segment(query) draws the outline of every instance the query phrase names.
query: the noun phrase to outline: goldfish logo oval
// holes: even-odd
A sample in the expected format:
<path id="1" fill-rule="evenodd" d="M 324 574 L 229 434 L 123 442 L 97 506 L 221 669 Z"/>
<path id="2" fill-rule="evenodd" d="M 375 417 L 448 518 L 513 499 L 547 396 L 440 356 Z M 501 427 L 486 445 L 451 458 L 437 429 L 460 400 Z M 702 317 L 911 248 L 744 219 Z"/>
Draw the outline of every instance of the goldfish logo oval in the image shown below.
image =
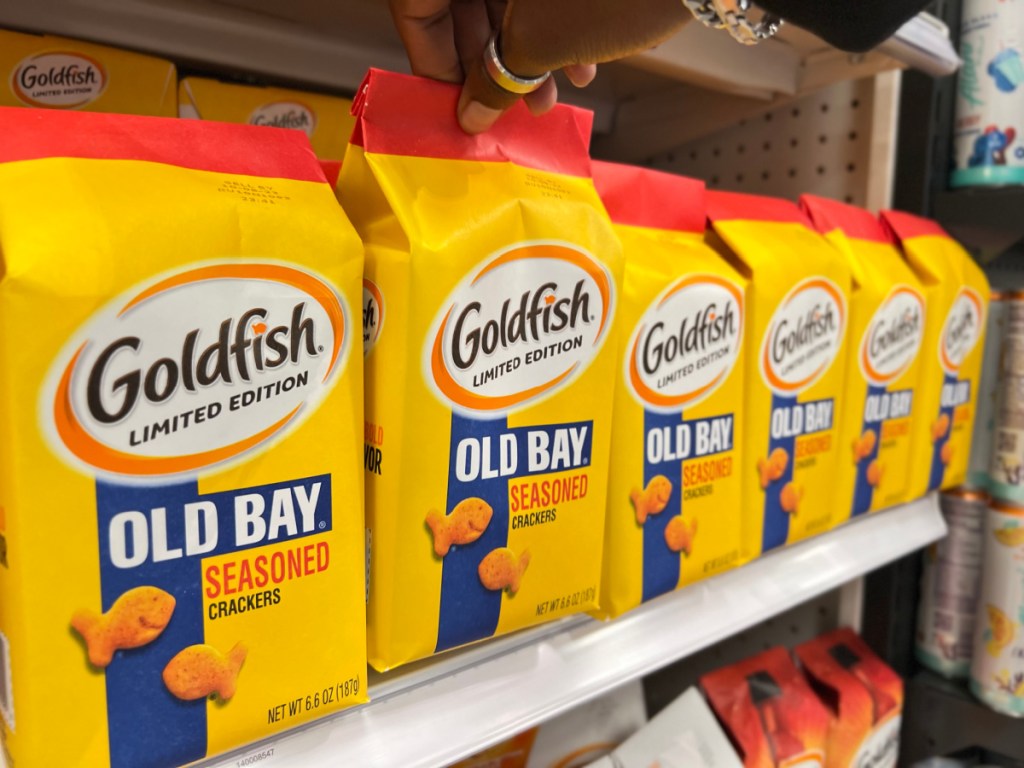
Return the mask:
<path id="1" fill-rule="evenodd" d="M 961 288 L 946 317 L 939 342 L 939 356 L 942 367 L 950 375 L 958 375 L 960 367 L 967 356 L 973 349 L 979 340 L 983 327 L 984 306 L 981 298 L 977 292 L 970 288 Z"/>
<path id="2" fill-rule="evenodd" d="M 425 349 L 426 375 L 442 398 L 459 410 L 498 414 L 556 391 L 585 369 L 596 355 L 608 333 L 613 317 L 614 285 L 607 268 L 577 246 L 559 242 L 521 243 L 497 254 L 467 277 L 443 303 Z"/>
<path id="3" fill-rule="evenodd" d="M 107 87 L 108 77 L 103 65 L 96 59 L 74 52 L 48 52 L 29 57 L 21 61 L 12 71 L 10 82 L 12 91 L 21 102 L 32 107 L 73 109 L 84 106 L 98 99 Z"/>
<path id="4" fill-rule="evenodd" d="M 713 275 L 697 275 L 684 278 L 670 287 L 649 306 L 634 332 L 626 361 L 626 377 L 634 394 L 642 404 L 655 410 L 672 411 L 697 402 L 713 392 L 728 376 L 740 354 L 743 323 L 743 292 L 733 283 Z"/>
<path id="5" fill-rule="evenodd" d="M 369 279 L 363 278 L 363 285 L 362 301 L 363 343 L 364 356 L 369 354 L 375 346 L 383 330 L 384 316 L 384 302 L 382 293 L 379 287 Z"/>
<path id="6" fill-rule="evenodd" d="M 819 277 L 806 280 L 794 287 L 778 306 L 769 324 L 763 340 L 760 358 L 762 375 L 771 389 L 781 395 L 794 396 L 811 386 L 829 369 L 839 352 L 845 331 L 845 302 L 843 294 L 835 284 L 826 278 Z"/>
<path id="7" fill-rule="evenodd" d="M 52 438 L 78 461 L 102 473 L 148 477 L 186 473 L 227 461 L 263 446 L 293 428 L 313 412 L 343 366 L 347 350 L 347 309 L 333 287 L 309 272 L 277 263 L 211 263 L 170 275 L 132 291 L 107 305 L 88 321 L 50 372 L 43 403 L 45 423 Z"/>
<path id="8" fill-rule="evenodd" d="M 269 103 L 258 107 L 250 116 L 247 122 L 252 125 L 256 125 L 301 130 L 311 137 L 315 129 L 317 120 L 315 112 L 310 108 L 298 102 L 292 101 L 282 101 Z"/>
<path id="9" fill-rule="evenodd" d="M 895 380 L 910 367 L 918 353 L 923 339 L 925 310 L 924 296 L 908 286 L 899 286 L 893 290 L 877 309 L 862 338 L 859 357 L 861 370 L 866 379 L 872 384 L 884 386 Z"/>

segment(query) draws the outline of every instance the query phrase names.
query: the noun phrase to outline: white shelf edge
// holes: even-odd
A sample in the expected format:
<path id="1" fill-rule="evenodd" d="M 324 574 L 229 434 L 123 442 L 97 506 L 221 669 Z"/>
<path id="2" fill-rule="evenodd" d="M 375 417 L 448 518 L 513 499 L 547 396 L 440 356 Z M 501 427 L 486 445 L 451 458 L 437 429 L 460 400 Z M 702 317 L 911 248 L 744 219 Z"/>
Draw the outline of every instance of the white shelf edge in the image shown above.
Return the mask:
<path id="1" fill-rule="evenodd" d="M 689 655 L 931 543 L 946 533 L 935 495 L 852 522 L 836 530 L 769 555 L 743 567 L 653 601 L 610 623 L 578 618 L 493 642 L 414 668 L 403 676 L 401 671 L 369 686 L 373 702 L 205 763 L 210 768 L 232 768 L 246 756 L 274 748 L 273 758 L 259 763 L 274 768 L 364 765 L 424 768 L 448 765 L 614 688 Z"/>

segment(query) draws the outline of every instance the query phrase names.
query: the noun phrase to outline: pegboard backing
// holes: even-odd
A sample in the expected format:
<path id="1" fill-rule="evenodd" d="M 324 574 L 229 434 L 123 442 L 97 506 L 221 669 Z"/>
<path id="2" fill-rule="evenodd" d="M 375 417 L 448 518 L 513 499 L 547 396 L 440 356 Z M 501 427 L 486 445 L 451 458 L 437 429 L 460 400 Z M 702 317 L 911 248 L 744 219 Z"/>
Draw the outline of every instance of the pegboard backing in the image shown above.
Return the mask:
<path id="1" fill-rule="evenodd" d="M 649 166 L 706 180 L 709 188 L 777 196 L 795 200 L 801 193 L 813 193 L 871 208 L 888 206 L 891 184 L 892 148 L 895 144 L 895 118 L 898 75 L 894 74 L 839 83 L 759 116 L 745 119 L 725 130 L 648 159 Z"/>
<path id="2" fill-rule="evenodd" d="M 700 676 L 715 669 L 737 662 L 773 647 L 781 645 L 791 648 L 840 626 L 841 590 L 834 590 L 809 601 L 652 674 L 644 679 L 645 694 L 649 716 L 653 716 L 692 685 L 696 685 Z"/>

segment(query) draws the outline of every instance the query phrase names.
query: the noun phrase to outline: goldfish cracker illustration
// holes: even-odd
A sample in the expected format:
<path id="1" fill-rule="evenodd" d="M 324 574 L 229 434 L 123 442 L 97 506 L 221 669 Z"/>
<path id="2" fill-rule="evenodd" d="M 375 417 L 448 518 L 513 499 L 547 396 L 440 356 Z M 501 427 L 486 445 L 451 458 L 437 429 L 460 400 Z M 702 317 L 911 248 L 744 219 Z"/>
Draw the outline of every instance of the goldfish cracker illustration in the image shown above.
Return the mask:
<path id="1" fill-rule="evenodd" d="M 898 211 L 884 211 L 881 215 L 882 223 L 899 243 L 905 260 L 919 278 L 925 300 L 925 327 L 920 353 L 921 381 L 914 402 L 914 416 L 910 422 L 912 458 L 909 463 L 909 498 L 916 498 L 931 490 L 953 488 L 966 480 L 980 380 L 990 289 L 984 274 L 973 258 L 934 221 Z M 890 478 L 904 474 L 893 465 Z"/>
<path id="2" fill-rule="evenodd" d="M 364 475 L 361 343 L 354 323 L 362 297 L 362 247 L 302 133 L 234 125 L 69 110 L 0 108 L 0 392 L 0 495 L 7 557 L 0 567 L 0 632 L 5 638 L 0 680 L 0 740 L 15 765 L 173 768 L 206 760 L 366 700 Z M 231 649 L 240 639 L 248 649 L 243 695 L 224 707 L 232 678 L 213 674 L 208 702 L 194 672 L 236 668 L 244 651 Z M 269 717 L 284 701 L 329 688 L 333 696 L 285 716 Z M 434 560 L 423 525 L 424 503 L 411 539 Z M 166 690 L 163 673 L 176 694 L 201 697 L 188 705 Z M 56 194 L 63 215 L 51 218 Z"/>
<path id="3" fill-rule="evenodd" d="M 877 488 L 881 483 L 885 474 L 885 465 L 881 463 L 876 459 L 869 464 L 865 473 L 866 480 L 871 487 Z"/>
<path id="4" fill-rule="evenodd" d="M 142 586 L 127 591 L 116 600 L 110 610 L 101 614 L 86 610 L 77 611 L 72 618 L 71 625 L 82 637 L 86 644 L 90 663 L 98 667 L 106 667 L 111 661 L 116 650 L 137 648 L 153 641 L 162 633 L 170 620 L 175 606 L 175 598 L 164 590 L 150 586 Z"/>
<path id="5" fill-rule="evenodd" d="M 491 521 L 493 510 L 484 500 L 477 498 L 468 498 L 457 504 L 450 515 L 445 516 L 433 508 L 427 513 L 426 523 L 433 533 L 435 553 L 440 557 L 446 556 L 452 545 L 467 545 L 479 539 Z"/>
<path id="6" fill-rule="evenodd" d="M 794 516 L 798 514 L 799 507 L 804 495 L 804 489 L 800 486 L 795 485 L 792 481 L 784 485 L 780 492 L 780 504 L 783 511 Z"/>
<path id="7" fill-rule="evenodd" d="M 671 519 L 665 529 L 665 540 L 670 550 L 674 552 L 680 552 L 689 558 L 693 553 L 693 544 L 697 533 L 698 521 L 694 518 L 689 524 L 681 515 Z"/>
<path id="8" fill-rule="evenodd" d="M 852 444 L 855 464 L 868 457 L 873 453 L 877 442 L 877 433 L 873 430 L 869 429 L 864 431 L 860 437 L 855 439 Z"/>
<path id="9" fill-rule="evenodd" d="M 522 578 L 530 562 L 530 554 L 525 549 L 518 557 L 510 548 L 502 547 L 492 551 L 482 560 L 478 569 L 480 581 L 486 589 L 494 591 L 508 590 L 511 595 L 515 595 L 519 590 Z"/>
<path id="10" fill-rule="evenodd" d="M 308 137 L 318 157 L 334 160 L 342 160 L 354 125 L 350 100 L 324 94 L 273 87 L 223 82 L 209 78 L 187 77 L 181 79 L 178 88 L 179 117 L 301 130 Z"/>
<path id="11" fill-rule="evenodd" d="M 1024 526 L 1009 528 L 1001 528 L 994 531 L 994 536 L 997 541 L 1004 546 L 1011 547 L 1019 547 L 1024 546 Z"/>
<path id="12" fill-rule="evenodd" d="M 806 194 L 800 200 L 803 209 L 851 270 L 852 284 L 849 308 L 849 332 L 846 356 L 847 383 L 843 408 L 839 414 L 840 444 L 853 446 L 853 461 L 840 463 L 834 486 L 834 502 L 856 517 L 911 500 L 909 481 L 914 443 L 913 425 L 923 416 L 919 410 L 923 360 L 926 355 L 926 301 L 925 286 L 903 258 L 893 238 L 874 215 L 860 207 Z"/>
<path id="13" fill-rule="evenodd" d="M 372 543 L 368 604 L 368 654 L 375 669 L 385 670 L 453 648 L 597 607 L 607 500 L 616 358 L 615 335 L 622 251 L 594 188 L 588 151 L 591 115 L 563 104 L 538 119 L 522 104 L 509 111 L 483 141 L 463 133 L 456 120 L 457 86 L 372 69 L 355 99 L 356 128 L 338 179 L 338 197 L 365 242 L 365 279 L 376 288 L 375 301 L 386 308 L 386 327 L 366 357 L 365 418 L 374 460 L 366 470 L 366 523 Z M 490 522 L 476 540 L 444 550 L 443 540 L 427 547 L 423 534 L 426 511 L 454 520 L 458 506 L 473 497 L 491 508 Z M 520 581 L 520 555 L 531 554 L 530 574 Z M 636 479 L 616 498 L 620 515 Z M 487 589 L 481 577 L 499 579 L 497 589 Z M 506 598 L 516 581 L 515 600 Z M 491 555 L 505 549 L 515 556 Z"/>
<path id="14" fill-rule="evenodd" d="M 839 425 L 844 406 L 851 273 L 848 264 L 829 242 L 816 232 L 797 206 L 785 200 L 715 191 L 708 193 L 708 210 L 712 231 L 706 239 L 750 280 L 748 295 L 750 311 L 744 345 L 752 369 L 744 394 L 745 427 L 742 433 L 747 460 L 741 473 L 744 483 L 743 525 L 745 559 L 830 529 L 847 518 L 849 512 L 836 502 L 836 479 L 841 466 L 848 467 L 846 448 L 851 442 L 839 440 Z"/>
<path id="15" fill-rule="evenodd" d="M 637 523 L 642 526 L 646 521 L 649 515 L 656 515 L 661 513 L 667 505 L 671 496 L 673 488 L 671 481 L 663 475 L 657 475 L 650 480 L 642 493 L 637 487 L 630 491 L 630 499 L 635 511 Z"/>
<path id="16" fill-rule="evenodd" d="M 26 107 L 170 117 L 177 117 L 176 68 L 171 62 L 150 56 L 62 37 L 0 30 L 0 107 Z"/>
<path id="17" fill-rule="evenodd" d="M 174 656 L 163 670 L 162 678 L 168 690 L 178 699 L 190 701 L 216 695 L 221 701 L 229 701 L 235 694 L 239 674 L 247 655 L 247 648 L 239 642 L 225 655 L 212 645 L 200 644 L 187 647 Z"/>
<path id="18" fill-rule="evenodd" d="M 662 172 L 612 163 L 594 162 L 595 183 L 623 247 L 626 263 L 618 319 L 618 359 L 615 389 L 609 506 L 605 522 L 605 545 L 598 617 L 616 616 L 648 600 L 741 564 L 742 449 L 740 443 L 744 428 L 742 402 L 747 367 L 742 345 L 747 323 L 745 278 L 703 242 L 706 220 L 705 188 L 702 182 Z M 699 527 L 701 543 L 693 545 Z M 622 502 L 632 499 L 632 511 Z"/>
<path id="19" fill-rule="evenodd" d="M 1015 624 L 1009 616 L 999 608 L 991 604 L 986 604 L 986 610 L 991 637 L 986 644 L 986 650 L 990 656 L 996 657 L 1000 655 L 1002 651 L 1012 643 L 1015 635 Z"/>

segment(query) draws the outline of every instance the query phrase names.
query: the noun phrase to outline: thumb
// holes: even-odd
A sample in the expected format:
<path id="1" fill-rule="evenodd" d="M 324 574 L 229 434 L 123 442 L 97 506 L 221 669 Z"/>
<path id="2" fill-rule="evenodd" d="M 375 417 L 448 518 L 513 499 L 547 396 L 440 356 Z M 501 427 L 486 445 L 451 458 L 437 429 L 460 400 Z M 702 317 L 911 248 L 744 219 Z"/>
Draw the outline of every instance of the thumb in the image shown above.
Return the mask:
<path id="1" fill-rule="evenodd" d="M 489 130 L 504 111 L 515 104 L 520 97 L 499 87 L 485 70 L 484 61 L 481 55 L 468 68 L 458 107 L 459 122 L 464 131 L 470 134 L 478 134 Z"/>

